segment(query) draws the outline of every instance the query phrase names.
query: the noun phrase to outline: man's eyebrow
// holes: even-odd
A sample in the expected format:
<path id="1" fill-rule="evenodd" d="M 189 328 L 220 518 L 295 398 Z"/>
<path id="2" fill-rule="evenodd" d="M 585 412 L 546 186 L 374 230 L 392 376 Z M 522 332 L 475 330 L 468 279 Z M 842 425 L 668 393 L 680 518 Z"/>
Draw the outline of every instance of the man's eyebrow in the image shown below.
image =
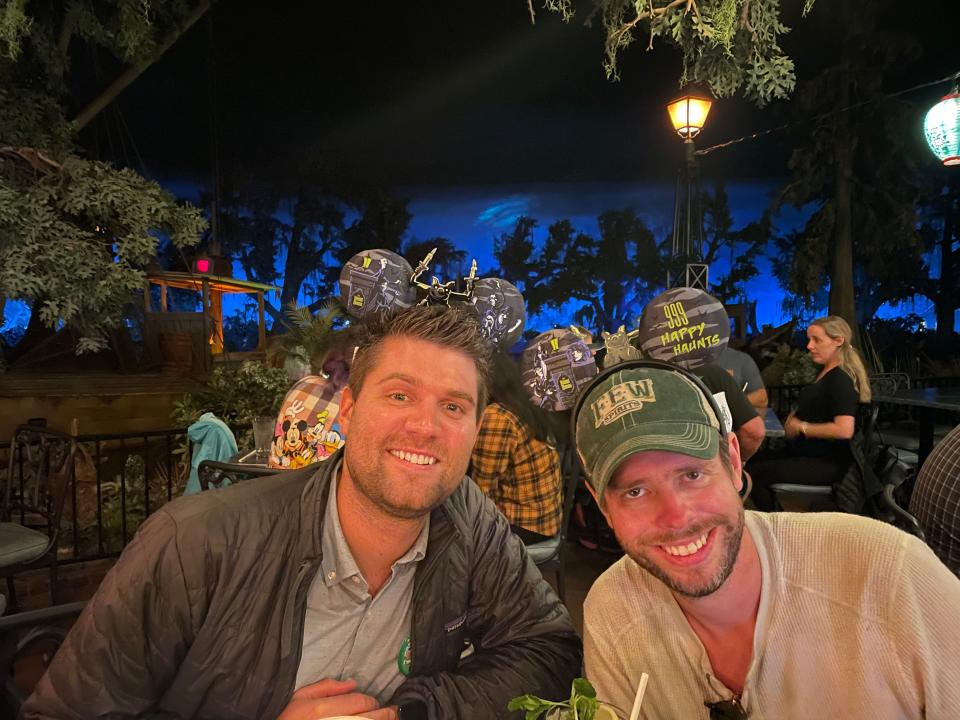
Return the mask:
<path id="1" fill-rule="evenodd" d="M 395 372 L 387 375 L 380 379 L 377 384 L 380 385 L 393 380 L 398 380 L 418 387 L 423 385 L 422 381 L 414 377 L 403 373 Z M 445 392 L 448 396 L 468 402 L 472 406 L 476 406 L 476 400 L 472 395 L 462 390 L 453 389 Z"/>
<path id="2" fill-rule="evenodd" d="M 378 381 L 378 385 L 393 380 L 400 380 L 416 386 L 422 385 L 422 382 L 418 379 L 404 373 L 394 372 L 385 376 Z"/>

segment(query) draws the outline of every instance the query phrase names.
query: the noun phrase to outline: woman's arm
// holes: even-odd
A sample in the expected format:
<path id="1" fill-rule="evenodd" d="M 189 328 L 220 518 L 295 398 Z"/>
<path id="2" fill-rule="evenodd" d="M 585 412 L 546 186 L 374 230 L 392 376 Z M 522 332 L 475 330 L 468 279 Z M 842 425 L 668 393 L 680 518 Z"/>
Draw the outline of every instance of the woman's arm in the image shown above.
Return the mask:
<path id="1" fill-rule="evenodd" d="M 801 436 L 809 438 L 839 440 L 848 440 L 853 437 L 855 429 L 855 417 L 851 415 L 839 415 L 834 417 L 832 421 L 823 423 L 815 423 L 799 420 L 792 412 L 784 424 L 785 433 L 787 438 L 794 438 Z"/>

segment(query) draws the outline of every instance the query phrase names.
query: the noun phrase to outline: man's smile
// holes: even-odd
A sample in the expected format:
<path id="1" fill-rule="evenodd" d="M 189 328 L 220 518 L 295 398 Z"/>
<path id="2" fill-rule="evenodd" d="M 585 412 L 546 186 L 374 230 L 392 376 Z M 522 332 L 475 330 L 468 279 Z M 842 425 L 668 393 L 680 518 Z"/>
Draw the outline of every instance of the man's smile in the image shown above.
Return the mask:
<path id="1" fill-rule="evenodd" d="M 399 449 L 390 449 L 389 452 L 392 456 L 408 464 L 423 466 L 433 465 L 437 463 L 438 459 L 432 455 L 420 452 L 415 452 Z"/>
<path id="2" fill-rule="evenodd" d="M 676 564 L 688 565 L 695 564 L 705 558 L 708 553 L 717 528 L 713 528 L 698 535 L 678 541 L 657 545 L 656 548 L 666 555 L 671 563 Z"/>

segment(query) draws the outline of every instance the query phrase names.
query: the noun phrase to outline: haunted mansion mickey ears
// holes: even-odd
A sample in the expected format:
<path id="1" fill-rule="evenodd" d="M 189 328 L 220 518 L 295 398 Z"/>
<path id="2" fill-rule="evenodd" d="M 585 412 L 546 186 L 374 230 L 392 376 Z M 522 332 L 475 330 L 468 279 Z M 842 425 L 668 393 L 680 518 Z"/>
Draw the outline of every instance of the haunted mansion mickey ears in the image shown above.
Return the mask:
<path id="1" fill-rule="evenodd" d="M 369 314 L 411 306 L 419 301 L 420 305 L 449 305 L 459 303 L 475 315 L 484 336 L 500 349 L 507 349 L 521 337 L 526 319 L 525 305 L 522 295 L 512 283 L 498 278 L 476 278 L 477 262 L 473 261 L 468 275 L 464 277 L 461 287 L 455 280 L 444 282 L 434 275 L 428 284 L 421 279 L 429 269 L 437 248 L 433 248 L 413 269 L 400 255 L 388 250 L 378 249 L 361 252 L 353 256 L 344 267 L 340 276 L 340 295 L 347 312 L 358 320 Z"/>
<path id="2" fill-rule="evenodd" d="M 647 304 L 640 319 L 638 342 L 645 356 L 677 365 L 687 370 L 695 370 L 715 360 L 729 342 L 730 330 L 728 317 L 722 302 L 703 291 L 695 288 L 682 287 L 672 289 L 662 293 Z"/>
<path id="3" fill-rule="evenodd" d="M 403 257 L 389 250 L 376 249 L 355 254 L 342 269 L 339 282 L 341 299 L 348 313 L 353 317 L 359 319 L 370 313 L 382 312 L 391 309 L 412 306 L 416 299 L 416 292 L 410 281 L 413 271 L 409 264 Z"/>
<path id="4" fill-rule="evenodd" d="M 534 405 L 548 411 L 562 411 L 573 407 L 581 390 L 598 372 L 593 352 L 583 338 L 569 330 L 553 329 L 539 335 L 530 341 L 523 354 L 521 366 L 523 382 Z"/>

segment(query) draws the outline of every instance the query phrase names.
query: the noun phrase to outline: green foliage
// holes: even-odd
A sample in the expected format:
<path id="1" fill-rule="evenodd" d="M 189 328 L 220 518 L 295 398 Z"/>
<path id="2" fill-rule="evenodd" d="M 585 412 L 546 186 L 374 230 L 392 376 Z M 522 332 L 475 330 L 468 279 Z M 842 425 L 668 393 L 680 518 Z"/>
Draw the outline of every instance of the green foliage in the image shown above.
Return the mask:
<path id="1" fill-rule="evenodd" d="M 238 366 L 219 366 L 210 375 L 205 387 L 195 394 L 186 393 L 180 401 L 174 403 L 171 419 L 174 427 L 185 428 L 192 424 L 205 412 L 211 412 L 231 427 L 240 429 L 237 439 L 239 447 L 252 446 L 252 420 L 258 416 L 275 416 L 290 385 L 286 372 L 281 368 L 270 368 L 255 361 L 246 361 Z"/>
<path id="2" fill-rule="evenodd" d="M 20 166 L 21 157 L 0 156 L 0 253 L 0 295 L 30 302 L 45 324 L 53 328 L 62 323 L 79 331 L 82 337 L 78 349 L 97 349 L 105 344 L 104 331 L 120 322 L 122 305 L 142 288 L 145 266 L 156 252 L 158 231 L 168 235 L 174 246 L 185 247 L 196 242 L 205 223 L 196 208 L 178 206 L 167 192 L 129 170 L 116 170 L 106 164 L 69 157 L 43 174 Z"/>
<path id="3" fill-rule="evenodd" d="M 884 74 L 900 72 L 917 50 L 908 39 L 877 32 L 867 5 L 842 18 L 843 31 L 823 32 L 823 48 L 836 63 L 805 84 L 792 103 L 793 115 L 819 118 L 815 124 L 803 126 L 790 161 L 791 180 L 780 194 L 779 202 L 816 208 L 803 228 L 777 240 L 782 262 L 775 264 L 779 283 L 809 309 L 820 289 L 829 284 L 831 313 L 844 315 L 843 298 L 856 313 L 847 320 L 865 323 L 884 302 L 906 299 L 927 284 L 929 273 L 923 258 L 924 242 L 919 232 L 916 205 L 920 196 L 917 162 L 911 143 L 912 111 L 901 99 L 885 97 Z M 848 250 L 853 256 L 853 272 L 833 262 Z M 845 110 L 852 103 L 865 103 L 865 108 Z"/>
<path id="4" fill-rule="evenodd" d="M 313 374 L 320 374 L 324 357 L 331 346 L 336 332 L 334 326 L 337 320 L 345 317 L 345 311 L 338 298 L 328 298 L 321 305 L 316 313 L 311 313 L 308 308 L 291 304 L 287 309 L 287 316 L 291 329 L 287 334 L 273 337 L 276 341 L 269 352 L 271 360 L 280 360 L 291 357 L 309 364 Z"/>
<path id="5" fill-rule="evenodd" d="M 508 704 L 507 709 L 511 711 L 521 710 L 525 712 L 525 720 L 537 720 L 544 714 L 553 709 L 558 709 L 560 713 L 555 720 L 593 720 L 597 710 L 598 704 L 595 690 L 589 681 L 584 678 L 577 678 L 572 681 L 571 695 L 568 701 L 548 701 L 529 694 L 513 698 Z"/>
<path id="6" fill-rule="evenodd" d="M 132 63 L 150 57 L 191 7 L 186 1 L 72 0 L 63 3 L 29 4 L 19 0 L 8 0 L 0 6 L 0 170 L 0 298 L 22 299 L 51 328 L 66 326 L 79 334 L 78 352 L 105 346 L 105 332 L 120 322 L 121 308 L 142 287 L 145 266 L 156 253 L 159 235 L 165 235 L 179 249 L 196 243 L 205 225 L 198 209 L 177 204 L 170 194 L 130 170 L 118 170 L 106 164 L 76 157 L 75 129 L 65 115 L 69 100 L 66 94 L 70 42 L 78 40 Z"/>
<path id="7" fill-rule="evenodd" d="M 640 37 L 645 40 L 647 49 L 652 49 L 656 40 L 665 41 L 679 48 L 683 58 L 681 85 L 693 82 L 708 85 L 717 97 L 728 97 L 740 91 L 761 106 L 772 100 L 787 98 L 795 86 L 794 62 L 779 47 L 779 38 L 790 30 L 781 21 L 781 0 L 595 0 L 594 5 L 600 12 L 606 34 L 604 67 L 609 77 L 618 78 L 618 54 Z M 571 0 L 549 0 L 545 6 L 569 19 L 573 13 Z M 803 13 L 809 13 L 815 0 L 806 0 Z"/>
<path id="8" fill-rule="evenodd" d="M 777 346 L 769 363 L 763 368 L 762 375 L 764 384 L 768 386 L 787 385 L 808 385 L 817 377 L 818 369 L 811 359 L 808 352 L 803 349 L 790 347 L 787 343 Z"/>
<path id="9" fill-rule="evenodd" d="M 25 13 L 26 0 L 6 0 L 0 10 L 0 43 L 3 47 L 4 54 L 11 60 L 15 61 L 19 57 L 22 38 L 31 30 L 31 20 Z"/>

